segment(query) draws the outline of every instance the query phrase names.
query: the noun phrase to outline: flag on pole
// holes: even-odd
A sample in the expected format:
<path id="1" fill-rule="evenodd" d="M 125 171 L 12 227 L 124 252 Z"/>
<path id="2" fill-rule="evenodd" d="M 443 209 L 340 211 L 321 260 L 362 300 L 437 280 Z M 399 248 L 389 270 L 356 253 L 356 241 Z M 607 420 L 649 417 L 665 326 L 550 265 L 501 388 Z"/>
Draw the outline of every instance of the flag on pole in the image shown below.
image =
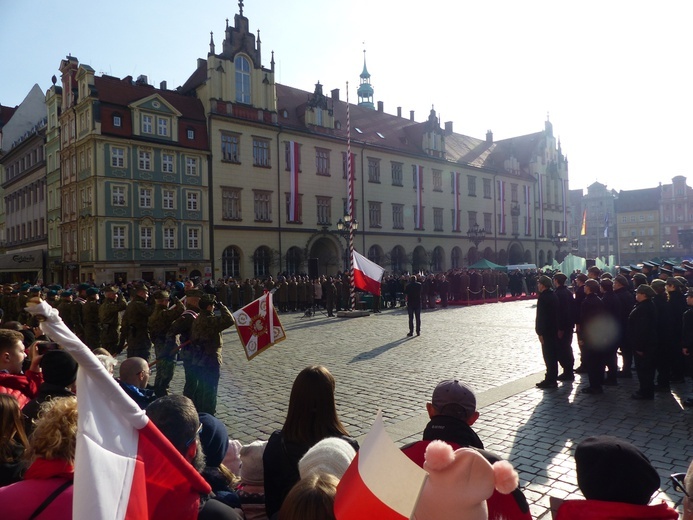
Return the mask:
<path id="1" fill-rule="evenodd" d="M 368 518 L 376 518 L 380 520 L 406 520 L 412 516 L 421 490 L 427 477 L 426 472 L 410 459 L 395 446 L 385 431 L 381 413 L 379 410 L 375 422 L 366 437 L 359 451 L 340 481 L 335 497 L 334 512 L 337 520 L 360 520 Z"/>
<path id="2" fill-rule="evenodd" d="M 605 223 L 604 234 L 604 238 L 608 238 L 609 217 L 609 215 L 608 211 L 605 215 Z"/>
<path id="3" fill-rule="evenodd" d="M 583 214 L 581 229 L 580 236 L 586 235 L 586 209 L 584 209 Z"/>
<path id="4" fill-rule="evenodd" d="M 298 176 L 299 174 L 299 143 L 290 140 L 289 145 L 290 182 L 290 195 L 288 220 L 291 222 L 300 222 L 299 201 Z"/>
<path id="5" fill-rule="evenodd" d="M 63 322 L 57 311 L 44 302 L 29 305 L 28 310 L 32 315 L 41 315 L 47 318 L 41 325 L 42 330 L 75 358 L 79 365 L 77 377 L 78 394 L 78 426 L 74 472 L 73 517 L 100 520 L 131 520 L 169 518 L 194 519 L 198 516 L 200 494 L 209 494 L 212 490 L 202 477 L 182 456 L 148 418 L 143 410 L 129 397 L 96 357 Z"/>
<path id="6" fill-rule="evenodd" d="M 453 172 L 452 174 L 454 199 L 453 230 L 458 232 L 461 231 L 461 220 L 460 195 L 461 191 L 460 186 L 460 172 Z"/>
<path id="7" fill-rule="evenodd" d="M 528 237 L 531 233 L 531 227 L 530 204 L 530 189 L 529 185 L 524 185 L 525 195 L 526 216 L 525 221 L 525 233 Z"/>
<path id="8" fill-rule="evenodd" d="M 417 165 L 415 174 L 416 176 L 416 207 L 417 205 L 415 228 L 418 229 L 423 229 L 424 224 L 423 215 L 423 166 Z"/>
<path id="9" fill-rule="evenodd" d="M 500 213 L 500 217 L 499 234 L 506 234 L 505 217 L 505 207 L 504 203 L 505 199 L 505 181 L 499 180 L 498 181 L 499 195 Z"/>
<path id="10" fill-rule="evenodd" d="M 354 250 L 353 255 L 354 277 L 355 287 L 376 295 L 381 295 L 381 282 L 384 271 L 382 267 L 355 251 Z"/>
<path id="11" fill-rule="evenodd" d="M 284 330 L 280 322 L 274 305 L 271 291 L 266 293 L 259 298 L 233 313 L 237 331 L 248 360 L 286 338 Z"/>
<path id="12" fill-rule="evenodd" d="M 538 232 L 539 236 L 544 236 L 544 212 L 543 195 L 543 191 L 541 175 L 538 175 L 539 204 L 539 217 Z"/>

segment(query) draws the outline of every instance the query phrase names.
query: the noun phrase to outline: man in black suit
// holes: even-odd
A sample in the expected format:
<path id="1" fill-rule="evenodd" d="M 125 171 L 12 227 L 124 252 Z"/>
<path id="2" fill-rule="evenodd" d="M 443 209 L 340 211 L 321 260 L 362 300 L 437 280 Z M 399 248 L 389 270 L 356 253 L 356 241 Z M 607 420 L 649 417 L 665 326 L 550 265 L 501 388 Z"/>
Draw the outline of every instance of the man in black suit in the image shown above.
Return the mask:
<path id="1" fill-rule="evenodd" d="M 409 330 L 407 336 L 413 336 L 414 328 L 414 318 L 416 318 L 416 335 L 419 336 L 421 327 L 421 300 L 422 284 L 418 282 L 416 276 L 411 276 L 409 282 L 405 288 L 404 292 L 406 297 L 408 314 Z"/>

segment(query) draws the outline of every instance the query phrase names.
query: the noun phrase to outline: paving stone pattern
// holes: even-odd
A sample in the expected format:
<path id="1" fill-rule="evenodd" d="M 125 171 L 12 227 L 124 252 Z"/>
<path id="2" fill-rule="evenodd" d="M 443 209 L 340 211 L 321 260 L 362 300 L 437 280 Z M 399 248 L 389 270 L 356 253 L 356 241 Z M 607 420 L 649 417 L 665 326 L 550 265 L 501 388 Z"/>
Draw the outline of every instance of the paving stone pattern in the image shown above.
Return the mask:
<path id="1" fill-rule="evenodd" d="M 635 401 L 628 398 L 637 387 L 637 379 L 620 381 L 619 387 L 606 387 L 604 396 L 579 395 L 580 375 L 574 383 L 561 383 L 558 389 L 538 390 L 533 385 L 542 379 L 544 368 L 539 344 L 534 332 L 535 300 L 423 311 L 421 337 L 408 338 L 407 312 L 399 307 L 361 318 L 302 317 L 302 312 L 280 315 L 288 339 L 248 362 L 234 328 L 224 333 L 224 361 L 219 392 L 218 416 L 227 426 L 231 436 L 245 443 L 266 438 L 284 422 L 292 382 L 299 371 L 311 364 L 324 364 L 336 378 L 336 397 L 340 418 L 353 436 L 360 437 L 367 433 L 379 408 L 391 437 L 399 445 L 419 439 L 427 418 L 424 407 L 436 383 L 453 377 L 469 382 L 476 389 L 481 417 L 474 426 L 487 448 L 510 460 L 517 469 L 534 518 L 549 518 L 549 497 L 580 498 L 572 455 L 574 446 L 583 438 L 600 433 L 627 438 L 646 453 L 661 475 L 663 490 L 656 496 L 680 507 L 680 494 L 672 489 L 667 475 L 685 470 L 693 457 L 693 411 L 683 409 L 679 403 L 691 389 L 690 381 L 673 387 L 673 392 L 656 396 L 655 401 Z M 182 390 L 183 370 L 178 366 L 172 388 L 177 392 Z"/>

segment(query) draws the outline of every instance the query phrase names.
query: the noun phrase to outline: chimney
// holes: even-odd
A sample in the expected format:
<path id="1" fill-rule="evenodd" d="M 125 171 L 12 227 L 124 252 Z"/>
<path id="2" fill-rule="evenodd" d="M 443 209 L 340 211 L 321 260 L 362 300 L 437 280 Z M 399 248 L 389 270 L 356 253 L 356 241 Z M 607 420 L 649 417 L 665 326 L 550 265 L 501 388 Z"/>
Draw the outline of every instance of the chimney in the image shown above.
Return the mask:
<path id="1" fill-rule="evenodd" d="M 140 75 L 137 77 L 136 84 L 139 85 L 148 85 L 148 79 L 146 75 Z"/>
<path id="2" fill-rule="evenodd" d="M 453 123 L 452 121 L 448 121 L 446 122 L 445 123 L 445 135 L 451 135 L 453 132 Z"/>
<path id="3" fill-rule="evenodd" d="M 397 117 L 402 117 L 402 107 L 397 107 Z"/>
<path id="4" fill-rule="evenodd" d="M 491 130 L 488 130 L 486 136 L 486 142 L 490 144 L 494 143 L 493 142 L 493 134 Z"/>
<path id="5" fill-rule="evenodd" d="M 414 110 L 410 110 L 410 121 L 414 122 L 415 121 Z"/>
<path id="6" fill-rule="evenodd" d="M 384 110 L 384 102 L 382 101 L 378 101 L 377 104 L 377 111 L 379 112 L 383 112 Z"/>
<path id="7" fill-rule="evenodd" d="M 331 97 L 333 101 L 339 101 L 340 99 L 340 91 L 337 87 L 336 89 L 331 90 Z"/>
<path id="8" fill-rule="evenodd" d="M 167 90 L 167 82 L 165 81 L 161 81 L 160 84 L 160 90 Z"/>

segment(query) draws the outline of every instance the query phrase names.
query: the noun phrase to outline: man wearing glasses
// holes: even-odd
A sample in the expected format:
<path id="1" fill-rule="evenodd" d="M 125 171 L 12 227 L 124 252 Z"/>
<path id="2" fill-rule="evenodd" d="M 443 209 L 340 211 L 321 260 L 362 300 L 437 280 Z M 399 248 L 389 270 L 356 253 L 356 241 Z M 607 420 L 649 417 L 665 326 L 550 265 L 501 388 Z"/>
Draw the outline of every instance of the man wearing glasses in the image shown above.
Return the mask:
<path id="1" fill-rule="evenodd" d="M 693 462 L 692 462 L 686 474 L 682 473 L 674 474 L 670 477 L 674 486 L 674 489 L 684 494 L 683 501 L 683 515 L 682 520 L 693 520 L 693 500 L 690 498 L 693 493 Z"/>

